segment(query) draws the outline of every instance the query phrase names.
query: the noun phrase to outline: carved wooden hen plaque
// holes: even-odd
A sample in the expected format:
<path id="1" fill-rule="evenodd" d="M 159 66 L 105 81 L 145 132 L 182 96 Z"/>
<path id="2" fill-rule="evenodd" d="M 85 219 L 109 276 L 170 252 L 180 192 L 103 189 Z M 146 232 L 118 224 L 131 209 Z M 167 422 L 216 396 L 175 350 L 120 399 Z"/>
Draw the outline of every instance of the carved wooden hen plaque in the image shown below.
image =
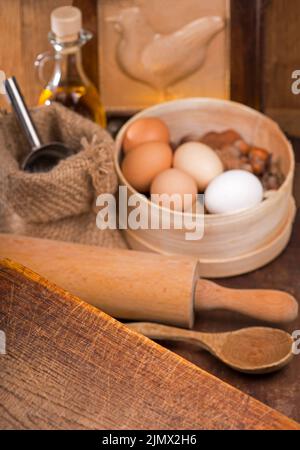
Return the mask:
<path id="1" fill-rule="evenodd" d="M 223 98 L 229 98 L 228 68 L 229 64 L 229 35 L 228 31 L 229 7 L 229 0 L 154 0 L 150 2 L 145 0 L 102 0 L 99 4 L 100 36 L 99 48 L 100 56 L 100 85 L 106 109 L 111 112 L 123 112 L 130 113 L 157 103 L 178 98 L 200 96 Z"/>

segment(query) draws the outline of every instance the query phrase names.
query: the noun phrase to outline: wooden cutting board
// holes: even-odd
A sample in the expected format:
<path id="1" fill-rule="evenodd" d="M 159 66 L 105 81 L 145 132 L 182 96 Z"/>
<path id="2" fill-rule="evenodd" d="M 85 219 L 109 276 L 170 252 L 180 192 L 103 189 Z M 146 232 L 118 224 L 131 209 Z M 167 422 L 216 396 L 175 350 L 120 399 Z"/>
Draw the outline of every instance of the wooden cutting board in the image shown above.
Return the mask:
<path id="1" fill-rule="evenodd" d="M 7 355 L 0 355 L 0 428 L 5 429 L 158 429 L 300 429 L 300 425 L 216 378 L 146 338 L 137 334 L 107 315 L 52 284 L 31 271 L 15 263 L 6 261 L 0 263 L 0 329 L 6 333 Z"/>

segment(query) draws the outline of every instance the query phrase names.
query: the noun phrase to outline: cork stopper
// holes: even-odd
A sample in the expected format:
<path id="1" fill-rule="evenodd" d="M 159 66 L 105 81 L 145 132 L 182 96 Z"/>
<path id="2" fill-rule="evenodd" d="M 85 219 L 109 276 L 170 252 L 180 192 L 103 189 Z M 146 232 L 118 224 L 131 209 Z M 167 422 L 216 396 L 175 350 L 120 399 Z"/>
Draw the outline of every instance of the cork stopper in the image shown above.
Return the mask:
<path id="1" fill-rule="evenodd" d="M 51 30 L 57 37 L 61 41 L 67 41 L 76 40 L 80 31 L 82 27 L 82 16 L 81 12 L 78 8 L 71 6 L 63 6 L 56 9 L 52 11 L 51 16 Z"/>

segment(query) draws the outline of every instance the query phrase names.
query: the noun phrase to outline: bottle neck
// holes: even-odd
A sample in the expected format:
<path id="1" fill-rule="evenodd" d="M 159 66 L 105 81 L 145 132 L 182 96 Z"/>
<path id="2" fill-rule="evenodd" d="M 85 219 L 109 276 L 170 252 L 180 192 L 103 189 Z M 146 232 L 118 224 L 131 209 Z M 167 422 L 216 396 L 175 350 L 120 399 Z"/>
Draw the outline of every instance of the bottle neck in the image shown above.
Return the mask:
<path id="1" fill-rule="evenodd" d="M 84 71 L 82 64 L 81 47 L 76 45 L 66 48 L 62 48 L 59 50 L 55 49 L 55 55 L 54 72 L 49 84 L 56 87 L 61 85 L 62 86 L 74 86 L 87 85 L 90 83 Z"/>

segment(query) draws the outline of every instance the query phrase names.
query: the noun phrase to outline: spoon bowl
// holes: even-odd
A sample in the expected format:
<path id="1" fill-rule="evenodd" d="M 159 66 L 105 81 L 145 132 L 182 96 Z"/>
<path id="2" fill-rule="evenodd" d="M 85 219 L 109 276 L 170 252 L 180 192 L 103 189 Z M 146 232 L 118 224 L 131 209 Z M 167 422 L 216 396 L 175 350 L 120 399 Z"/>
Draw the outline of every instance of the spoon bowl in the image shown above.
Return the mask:
<path id="1" fill-rule="evenodd" d="M 246 373 L 266 373 L 278 370 L 290 362 L 293 356 L 292 350 L 293 340 L 289 334 L 282 330 L 263 327 L 252 327 L 243 329 L 230 333 L 222 333 L 222 343 L 216 353 L 217 357 L 234 369 Z"/>
<path id="2" fill-rule="evenodd" d="M 41 146 L 41 147 L 29 153 L 22 163 L 22 170 L 30 172 L 46 172 L 50 170 L 56 166 L 61 160 L 66 158 L 74 154 L 71 150 L 61 143 L 57 142 L 53 142 L 53 143 Z"/>
<path id="3" fill-rule="evenodd" d="M 233 369 L 245 373 L 260 374 L 273 372 L 279 370 L 290 362 L 293 356 L 293 339 L 288 333 L 282 330 L 265 327 L 256 327 L 244 328 L 233 332 L 217 333 L 204 333 L 176 328 L 153 323 L 137 323 L 125 324 L 130 328 L 150 338 L 157 340 L 163 339 L 164 340 L 183 341 L 188 342 L 208 351 L 217 358 Z"/>

